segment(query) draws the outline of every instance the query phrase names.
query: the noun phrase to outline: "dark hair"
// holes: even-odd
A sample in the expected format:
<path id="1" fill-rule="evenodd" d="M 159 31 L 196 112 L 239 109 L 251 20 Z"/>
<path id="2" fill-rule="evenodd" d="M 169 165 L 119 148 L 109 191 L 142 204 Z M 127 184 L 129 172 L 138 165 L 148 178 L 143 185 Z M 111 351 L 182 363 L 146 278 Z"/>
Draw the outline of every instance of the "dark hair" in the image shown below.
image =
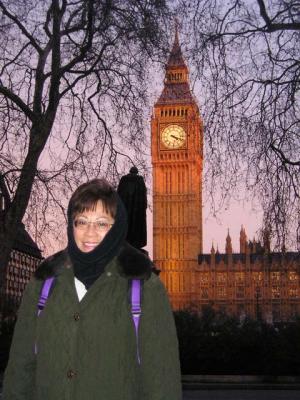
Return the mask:
<path id="1" fill-rule="evenodd" d="M 73 221 L 75 217 L 78 214 L 88 210 L 95 210 L 98 201 L 101 201 L 106 212 L 115 218 L 116 214 L 117 206 L 117 194 L 113 187 L 104 179 L 94 179 L 81 185 L 76 189 L 71 198 L 69 204 L 70 215 Z"/>

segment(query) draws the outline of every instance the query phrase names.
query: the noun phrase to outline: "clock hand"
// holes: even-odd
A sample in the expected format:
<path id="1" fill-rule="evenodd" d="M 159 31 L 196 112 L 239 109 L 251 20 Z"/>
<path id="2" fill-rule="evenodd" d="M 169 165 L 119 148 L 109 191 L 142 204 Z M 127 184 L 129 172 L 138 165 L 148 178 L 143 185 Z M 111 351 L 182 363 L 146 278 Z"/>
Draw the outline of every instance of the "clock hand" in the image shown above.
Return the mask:
<path id="1" fill-rule="evenodd" d="M 180 140 L 180 138 L 172 134 L 170 136 L 176 139 L 176 140 Z"/>

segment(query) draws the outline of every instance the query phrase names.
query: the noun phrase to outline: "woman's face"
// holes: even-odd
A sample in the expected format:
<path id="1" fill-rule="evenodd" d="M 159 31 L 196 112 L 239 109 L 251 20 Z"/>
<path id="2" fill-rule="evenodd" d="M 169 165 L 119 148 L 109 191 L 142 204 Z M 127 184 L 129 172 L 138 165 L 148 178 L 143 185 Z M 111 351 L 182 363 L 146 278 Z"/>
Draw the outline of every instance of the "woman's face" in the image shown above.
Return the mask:
<path id="1" fill-rule="evenodd" d="M 76 215 L 73 222 L 73 232 L 75 241 L 78 248 L 83 252 L 89 252 L 93 250 L 96 246 L 100 244 L 103 239 L 113 224 L 114 220 L 112 216 L 106 212 L 101 201 L 98 201 L 95 209 L 85 211 Z"/>

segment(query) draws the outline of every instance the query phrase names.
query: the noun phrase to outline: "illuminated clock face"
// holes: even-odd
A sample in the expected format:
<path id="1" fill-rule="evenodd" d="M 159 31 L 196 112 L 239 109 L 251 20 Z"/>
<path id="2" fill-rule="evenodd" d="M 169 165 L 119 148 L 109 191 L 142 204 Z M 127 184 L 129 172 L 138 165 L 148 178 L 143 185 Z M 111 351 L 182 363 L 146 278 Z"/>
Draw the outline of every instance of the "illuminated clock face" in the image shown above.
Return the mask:
<path id="1" fill-rule="evenodd" d="M 169 149 L 177 149 L 181 147 L 185 144 L 186 138 L 186 134 L 184 130 L 181 126 L 173 124 L 168 126 L 162 131 L 161 137 L 162 141 L 162 143 Z"/>

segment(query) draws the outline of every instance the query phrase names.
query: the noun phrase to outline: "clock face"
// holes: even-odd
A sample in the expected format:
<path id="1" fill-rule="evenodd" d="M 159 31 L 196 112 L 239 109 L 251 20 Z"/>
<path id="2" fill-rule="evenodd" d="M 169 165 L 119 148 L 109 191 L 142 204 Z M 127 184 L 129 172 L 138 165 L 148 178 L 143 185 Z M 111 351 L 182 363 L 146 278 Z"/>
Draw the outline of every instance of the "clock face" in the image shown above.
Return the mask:
<path id="1" fill-rule="evenodd" d="M 184 130 L 181 126 L 173 124 L 168 126 L 162 131 L 161 137 L 162 143 L 169 149 L 177 149 L 181 147 L 185 144 L 186 138 L 186 134 Z"/>

